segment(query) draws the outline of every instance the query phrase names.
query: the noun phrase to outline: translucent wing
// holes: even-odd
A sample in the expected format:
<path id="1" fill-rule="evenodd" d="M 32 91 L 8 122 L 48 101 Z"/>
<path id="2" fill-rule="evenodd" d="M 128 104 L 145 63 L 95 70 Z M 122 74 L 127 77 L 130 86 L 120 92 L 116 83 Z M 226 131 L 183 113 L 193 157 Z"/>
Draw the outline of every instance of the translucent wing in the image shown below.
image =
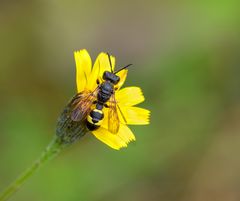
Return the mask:
<path id="1" fill-rule="evenodd" d="M 109 103 L 108 116 L 108 129 L 111 133 L 115 134 L 118 133 L 119 128 L 120 124 L 120 121 L 118 116 L 117 107 L 117 102 L 116 102 L 114 94 L 113 94 L 110 99 L 108 103 Z"/>
<path id="2" fill-rule="evenodd" d="M 93 104 L 96 99 L 99 88 L 95 88 L 97 89 L 92 92 L 88 91 L 85 91 L 76 95 L 75 97 L 72 101 L 72 108 L 71 119 L 74 121 L 80 121 L 85 120 L 85 119 L 91 110 L 91 108 Z"/>

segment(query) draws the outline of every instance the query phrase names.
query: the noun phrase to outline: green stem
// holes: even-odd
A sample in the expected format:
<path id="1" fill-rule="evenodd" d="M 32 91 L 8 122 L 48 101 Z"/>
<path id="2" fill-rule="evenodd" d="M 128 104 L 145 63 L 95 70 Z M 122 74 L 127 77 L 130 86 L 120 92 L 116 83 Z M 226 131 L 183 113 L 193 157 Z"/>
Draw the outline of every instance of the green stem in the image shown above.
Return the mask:
<path id="1" fill-rule="evenodd" d="M 73 105 L 75 102 L 75 98 L 73 98 L 64 109 L 62 113 L 59 117 L 56 130 L 56 134 L 54 138 L 46 148 L 38 160 L 35 161 L 29 169 L 28 169 L 8 186 L 1 194 L 0 192 L 0 201 L 5 201 L 9 198 L 23 185 L 25 181 L 29 178 L 43 165 L 48 161 L 58 155 L 62 149 L 72 144 L 77 141 L 88 132 L 88 131 L 84 123 L 79 123 L 79 121 L 74 121 L 70 118 L 72 111 Z"/>
<path id="2" fill-rule="evenodd" d="M 34 162 L 30 168 L 29 168 L 14 181 L 1 193 L 0 194 L 0 201 L 4 201 L 11 197 L 24 183 L 27 179 L 31 177 L 38 169 L 48 161 L 56 156 L 57 156 L 64 146 L 59 141 L 57 137 L 56 136 L 46 148 L 39 158 L 39 159 Z"/>

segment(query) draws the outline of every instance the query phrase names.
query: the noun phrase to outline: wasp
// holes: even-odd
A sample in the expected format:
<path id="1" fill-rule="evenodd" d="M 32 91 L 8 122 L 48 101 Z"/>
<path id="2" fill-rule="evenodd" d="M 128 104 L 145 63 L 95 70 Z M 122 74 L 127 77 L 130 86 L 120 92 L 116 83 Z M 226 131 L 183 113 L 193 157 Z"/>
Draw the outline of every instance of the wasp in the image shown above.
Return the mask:
<path id="1" fill-rule="evenodd" d="M 117 73 L 127 68 L 133 64 L 130 64 L 114 72 L 113 71 L 110 55 L 108 53 L 109 64 L 110 62 L 111 71 L 105 71 L 102 76 L 102 82 L 96 79 L 97 85 L 96 90 L 90 91 L 84 91 L 76 95 L 73 102 L 73 109 L 71 115 L 72 121 L 81 122 L 85 121 L 87 129 L 91 131 L 98 129 L 101 125 L 104 118 L 104 114 L 103 109 L 108 107 L 108 130 L 115 135 L 118 131 L 120 126 L 120 122 L 117 109 L 122 116 L 124 121 L 126 122 L 126 118 L 124 118 L 123 114 L 119 106 L 116 101 L 115 96 L 116 85 L 120 82 L 120 78 Z"/>

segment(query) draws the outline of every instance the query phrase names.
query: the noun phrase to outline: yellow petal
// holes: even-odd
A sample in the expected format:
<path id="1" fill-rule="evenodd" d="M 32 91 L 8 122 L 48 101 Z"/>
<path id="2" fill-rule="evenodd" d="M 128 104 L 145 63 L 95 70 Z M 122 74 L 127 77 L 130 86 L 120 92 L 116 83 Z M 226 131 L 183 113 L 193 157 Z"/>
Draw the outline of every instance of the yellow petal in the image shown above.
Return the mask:
<path id="1" fill-rule="evenodd" d="M 91 73 L 89 83 L 88 81 L 88 86 L 87 86 L 89 90 L 93 91 L 97 86 L 97 79 L 101 79 L 99 80 L 102 81 L 102 77 L 104 72 L 106 71 L 110 71 L 111 72 L 110 62 L 107 54 L 102 52 L 102 53 L 99 54 L 95 62 Z M 110 57 L 111 61 L 113 70 L 114 72 L 115 62 L 115 57 L 111 56 Z"/>
<path id="2" fill-rule="evenodd" d="M 126 106 L 119 104 L 119 108 L 121 109 L 121 113 L 119 112 L 119 118 L 122 123 L 126 122 L 125 121 L 124 119 L 125 117 L 127 124 L 138 125 L 144 125 L 149 124 L 149 121 L 150 111 L 142 108 L 129 106 Z M 124 116 L 124 118 L 123 117 L 121 114 L 122 113 Z"/>
<path id="3" fill-rule="evenodd" d="M 129 70 L 125 69 L 121 71 L 116 74 L 116 75 L 120 77 L 120 81 L 119 82 L 116 86 L 116 88 L 120 89 L 124 83 L 126 79 L 128 71 Z"/>
<path id="4" fill-rule="evenodd" d="M 91 59 L 87 51 L 87 50 L 83 49 L 85 50 L 75 51 L 74 54 L 76 66 L 76 79 L 77 89 L 78 93 L 83 91 L 85 88 L 90 75 L 92 63 Z"/>
<path id="5" fill-rule="evenodd" d="M 134 140 L 135 140 L 135 138 L 133 134 L 132 134 L 130 129 L 126 126 L 124 120 L 123 120 L 120 112 L 118 110 L 118 113 L 120 121 L 120 125 L 119 130 L 117 134 L 112 134 L 114 135 L 118 135 L 124 139 L 125 139 L 126 142 L 128 142 L 128 140 L 126 140 L 126 138 L 124 138 L 126 132 L 127 137 L 128 135 L 127 139 Z M 110 109 L 106 108 L 102 111 L 104 111 L 104 118 L 102 123 L 101 126 L 102 127 L 108 130 L 108 110 Z"/>
<path id="6" fill-rule="evenodd" d="M 116 92 L 116 99 L 118 103 L 121 103 L 121 105 L 130 106 L 132 106 L 140 103 L 144 101 L 144 97 L 140 88 L 138 87 L 126 87 Z"/>
<path id="7" fill-rule="evenodd" d="M 127 147 L 127 146 L 126 142 L 122 141 L 124 140 L 122 139 L 117 135 L 111 134 L 108 130 L 101 127 L 100 128 L 92 132 L 95 137 L 112 148 L 118 150 L 123 147 Z"/>
<path id="8" fill-rule="evenodd" d="M 136 140 L 134 135 L 128 126 L 123 124 L 120 124 L 120 127 L 118 133 L 114 135 L 118 135 L 125 143 L 130 143 L 128 142 L 134 141 Z"/>

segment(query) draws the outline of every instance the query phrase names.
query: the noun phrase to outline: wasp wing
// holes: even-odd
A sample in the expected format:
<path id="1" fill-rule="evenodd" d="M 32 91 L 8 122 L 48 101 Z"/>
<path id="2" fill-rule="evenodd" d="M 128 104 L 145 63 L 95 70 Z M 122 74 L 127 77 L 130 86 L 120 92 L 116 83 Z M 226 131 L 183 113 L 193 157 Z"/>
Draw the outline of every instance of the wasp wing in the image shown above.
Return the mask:
<path id="1" fill-rule="evenodd" d="M 116 102 L 114 94 L 113 94 L 110 99 L 109 101 L 108 110 L 108 129 L 111 133 L 115 134 L 118 133 L 120 125 L 120 122 L 117 110 L 117 102 Z"/>
<path id="2" fill-rule="evenodd" d="M 72 108 L 71 119 L 74 121 L 80 121 L 85 120 L 85 119 L 91 110 L 91 108 L 94 102 L 97 98 L 97 94 L 99 90 L 100 89 L 96 88 L 97 89 L 92 92 L 88 91 L 83 91 L 85 92 L 80 93 L 73 99 L 72 104 Z"/>

